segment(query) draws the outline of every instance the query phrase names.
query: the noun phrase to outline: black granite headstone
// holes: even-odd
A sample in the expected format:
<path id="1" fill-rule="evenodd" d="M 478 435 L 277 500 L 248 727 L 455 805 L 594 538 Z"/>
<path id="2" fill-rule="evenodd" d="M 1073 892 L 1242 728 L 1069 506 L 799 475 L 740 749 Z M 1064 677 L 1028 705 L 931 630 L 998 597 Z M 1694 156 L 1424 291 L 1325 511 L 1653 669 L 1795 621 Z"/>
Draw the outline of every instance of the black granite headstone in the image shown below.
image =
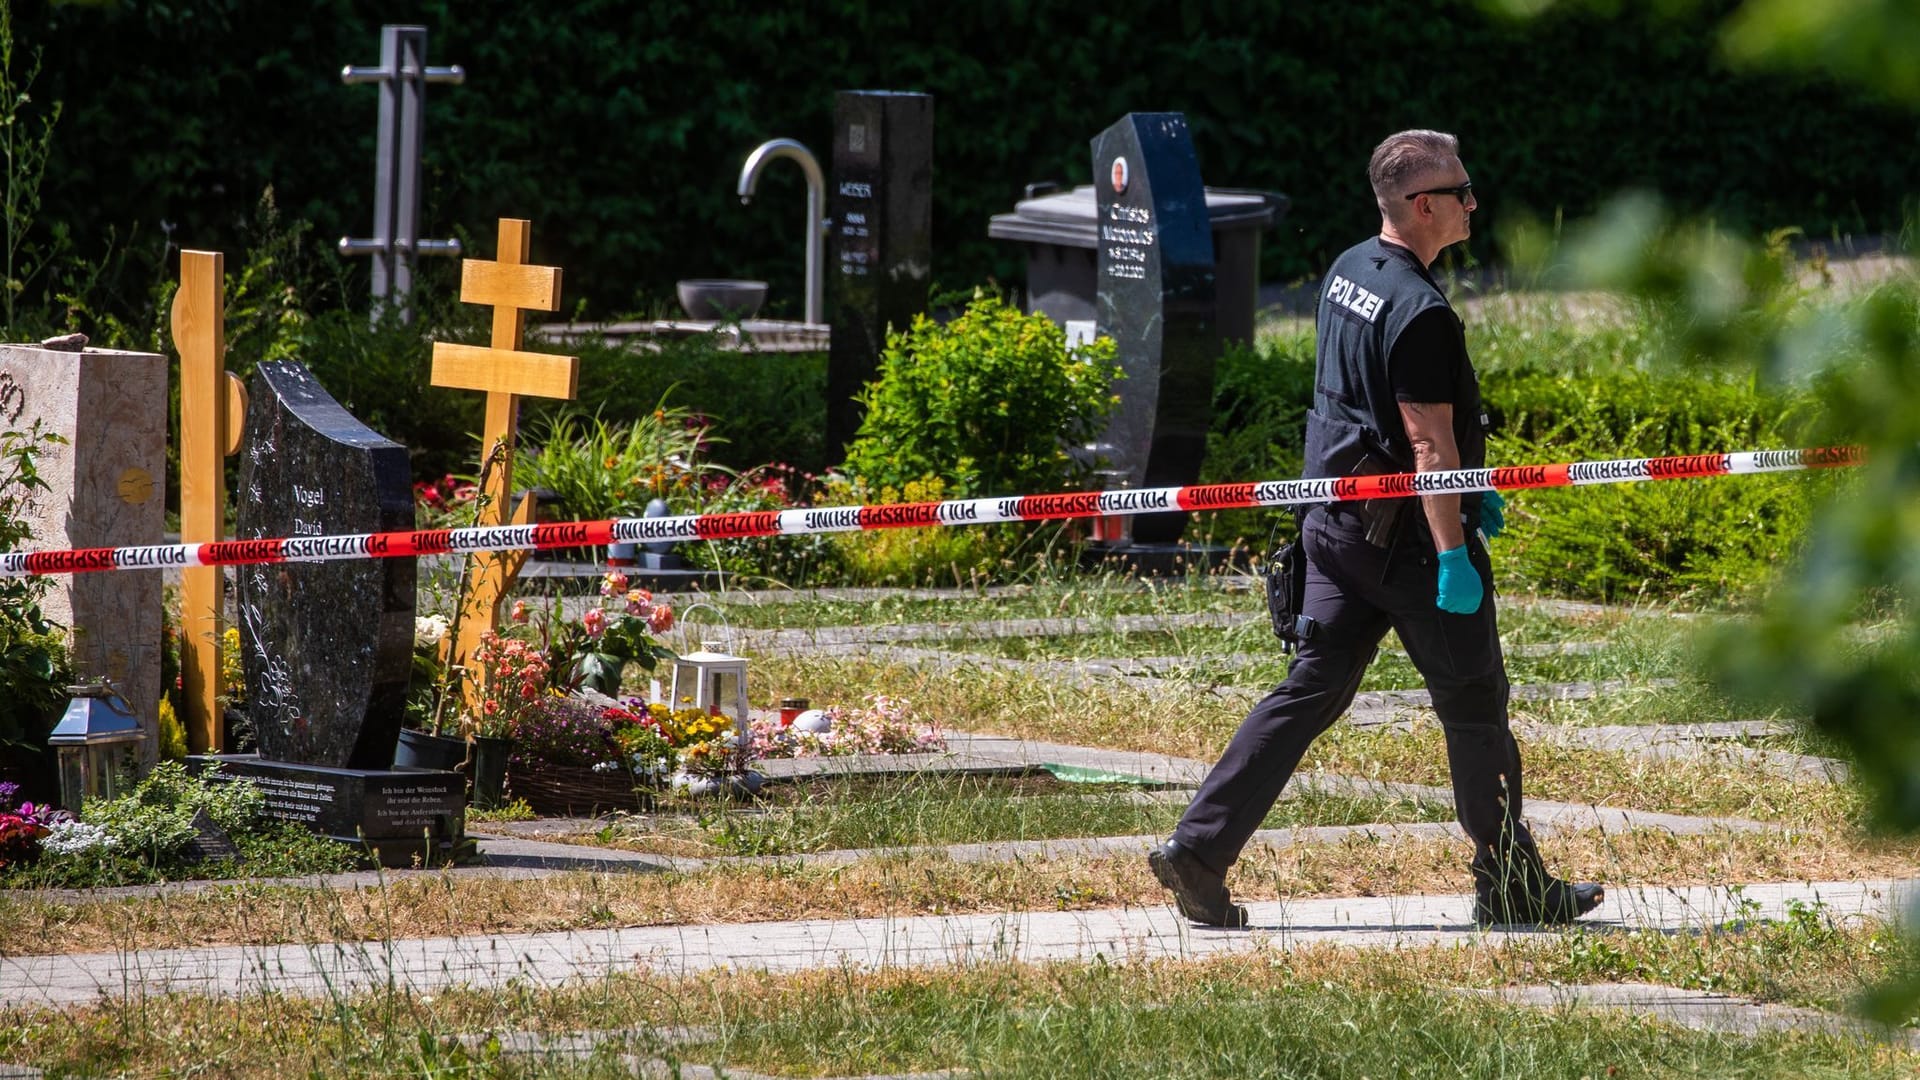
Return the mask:
<path id="1" fill-rule="evenodd" d="M 392 769 L 412 661 L 416 561 L 410 557 L 248 565 L 238 569 L 236 601 L 248 714 L 260 754 L 199 757 L 189 763 L 219 779 L 248 779 L 264 790 L 267 814 L 341 841 L 372 848 L 385 866 L 404 866 L 462 856 L 473 847 L 464 835 L 465 777 L 452 771 Z M 236 534 L 243 540 L 409 530 L 415 523 L 407 450 L 361 424 L 324 391 L 306 368 L 290 361 L 261 363 L 251 383 Z"/>
<path id="2" fill-rule="evenodd" d="M 248 565 L 239 569 L 236 603 L 248 708 L 263 759 L 349 769 L 385 769 L 392 763 L 411 672 L 417 562 L 410 557 Z M 278 361 L 259 365 L 251 386 L 239 490 L 237 538 L 252 539 L 365 533 L 413 529 L 414 511 L 407 450 L 355 420 L 298 362 Z"/>
<path id="3" fill-rule="evenodd" d="M 889 327 L 902 332 L 926 306 L 931 270 L 932 153 L 934 101 L 930 95 L 887 91 L 842 91 L 836 97 L 829 191 L 831 332 L 828 379 L 827 451 L 836 457 L 855 434 L 862 419 L 855 398 L 875 376 Z"/>
<path id="4" fill-rule="evenodd" d="M 1198 163 L 1184 116 L 1178 113 L 1130 113 L 1091 141 L 1099 232 L 1096 330 L 1114 339 L 1125 378 L 1115 388 L 1121 399 L 1102 441 L 1113 446 L 1113 464 L 1137 486 L 1156 487 L 1192 484 L 1198 479 L 1211 419 L 1215 362 L 1223 347 L 1215 306 L 1215 266 L 1209 213 Z M 1132 535 L 1138 544 L 1177 541 L 1187 518 L 1180 512 L 1137 516 Z"/>

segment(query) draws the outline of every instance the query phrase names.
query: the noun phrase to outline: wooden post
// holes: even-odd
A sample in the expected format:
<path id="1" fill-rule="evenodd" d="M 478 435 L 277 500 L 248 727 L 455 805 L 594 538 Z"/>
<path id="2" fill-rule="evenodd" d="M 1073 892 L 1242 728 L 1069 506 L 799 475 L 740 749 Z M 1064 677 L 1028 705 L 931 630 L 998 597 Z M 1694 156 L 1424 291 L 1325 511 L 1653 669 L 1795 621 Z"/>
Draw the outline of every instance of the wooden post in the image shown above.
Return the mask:
<path id="1" fill-rule="evenodd" d="M 526 310 L 558 311 L 562 276 L 561 268 L 527 265 L 530 254 L 530 222 L 501 218 L 496 261 L 462 260 L 461 301 L 495 307 L 489 348 L 434 342 L 431 381 L 433 385 L 485 391 L 488 399 L 482 438 L 482 496 L 487 500 L 478 517 L 481 525 L 500 525 L 508 519 L 512 490 L 511 468 L 521 395 L 571 399 L 577 393 L 578 358 L 521 351 Z M 485 632 L 498 625 L 499 603 L 525 554 L 475 553 L 470 559 L 463 597 L 460 629 L 447 657 L 448 663 L 463 668 Z M 516 515 L 531 521 L 531 497 Z M 471 678 L 465 682 L 470 704 L 478 684 Z"/>
<path id="2" fill-rule="evenodd" d="M 224 458 L 238 451 L 244 423 L 246 396 L 243 383 L 224 368 L 224 259 L 219 252 L 181 251 L 181 283 L 172 306 L 172 338 L 181 358 L 181 397 L 179 473 L 181 543 L 208 543 L 223 540 L 225 507 Z M 224 747 L 219 705 L 224 572 L 221 567 L 190 567 L 183 570 L 181 644 L 182 720 L 191 752 L 216 754 Z"/>

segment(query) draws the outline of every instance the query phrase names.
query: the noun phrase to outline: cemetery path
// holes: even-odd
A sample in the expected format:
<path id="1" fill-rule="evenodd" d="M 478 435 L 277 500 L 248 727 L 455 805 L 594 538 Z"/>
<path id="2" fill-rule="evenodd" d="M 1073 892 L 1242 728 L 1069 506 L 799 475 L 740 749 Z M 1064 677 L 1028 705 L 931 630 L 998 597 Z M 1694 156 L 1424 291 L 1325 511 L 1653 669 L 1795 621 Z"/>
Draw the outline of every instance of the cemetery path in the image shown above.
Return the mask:
<path id="1" fill-rule="evenodd" d="M 1252 928 L 1232 931 L 1192 927 L 1168 907 L 661 927 L 268 946 L 232 946 L 50 956 L 0 958 L 0 1005 L 62 1007 L 105 1001 L 128 1002 L 175 991 L 222 998 L 267 992 L 308 998 L 397 989 L 420 993 L 458 986 L 551 985 L 630 972 L 677 975 L 721 968 L 786 972 L 823 968 L 879 969 L 1026 961 L 1144 961 L 1307 947 L 1404 948 L 1437 945 L 1492 949 L 1543 931 L 1479 931 L 1470 924 L 1470 896 L 1410 896 L 1258 902 L 1249 905 Z M 1734 932 L 1745 922 L 1786 919 L 1810 905 L 1836 921 L 1889 920 L 1917 894 L 1913 884 L 1883 881 L 1611 890 L 1601 918 L 1582 921 L 1588 931 L 1647 930 L 1678 934 Z"/>

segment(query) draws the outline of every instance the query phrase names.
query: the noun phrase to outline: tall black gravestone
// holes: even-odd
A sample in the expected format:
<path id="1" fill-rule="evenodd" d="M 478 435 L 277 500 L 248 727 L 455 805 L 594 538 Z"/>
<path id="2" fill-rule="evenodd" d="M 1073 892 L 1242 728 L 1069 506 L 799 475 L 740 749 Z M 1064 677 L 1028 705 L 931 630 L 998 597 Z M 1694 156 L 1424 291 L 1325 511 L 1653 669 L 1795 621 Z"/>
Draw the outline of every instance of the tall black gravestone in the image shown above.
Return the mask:
<path id="1" fill-rule="evenodd" d="M 382 860 L 396 865 L 451 849 L 463 832 L 464 778 L 451 772 L 391 771 L 411 669 L 417 564 L 413 558 L 353 558 L 334 561 L 251 564 L 237 570 L 236 606 L 248 711 L 260 753 L 217 757 L 222 774 L 245 776 L 264 787 L 271 813 L 347 842 L 363 841 L 380 849 Z M 408 451 L 363 425 L 336 402 L 301 364 L 282 361 L 260 364 L 250 389 L 236 539 L 298 538 L 408 530 L 415 526 Z"/>
<path id="2" fill-rule="evenodd" d="M 1125 379 L 1115 388 L 1121 399 L 1103 441 L 1112 446 L 1113 464 L 1136 486 L 1156 487 L 1192 484 L 1198 479 L 1211 418 L 1214 362 L 1224 346 L 1216 317 L 1214 256 L 1209 213 L 1199 167 L 1184 116 L 1178 113 L 1130 113 L 1091 141 L 1099 234 L 1095 329 L 1115 340 Z M 1137 543 L 1165 543 L 1179 539 L 1187 516 L 1179 512 L 1136 516 L 1132 536 Z"/>
<path id="3" fill-rule="evenodd" d="M 854 398 L 875 376 L 888 329 L 903 330 L 925 309 L 931 270 L 932 151 L 934 102 L 930 95 L 887 91 L 843 91 L 836 95 L 829 198 L 831 299 L 826 450 L 836 458 L 856 433 L 862 418 Z"/>

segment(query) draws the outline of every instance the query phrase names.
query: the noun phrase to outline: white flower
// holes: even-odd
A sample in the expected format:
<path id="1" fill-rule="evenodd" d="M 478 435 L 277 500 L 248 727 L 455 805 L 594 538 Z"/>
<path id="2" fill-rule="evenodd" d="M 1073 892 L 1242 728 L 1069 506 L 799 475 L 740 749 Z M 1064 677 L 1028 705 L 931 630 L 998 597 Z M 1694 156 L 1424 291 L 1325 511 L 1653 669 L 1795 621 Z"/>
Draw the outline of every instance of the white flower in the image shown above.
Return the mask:
<path id="1" fill-rule="evenodd" d="M 49 832 L 41 841 L 41 846 L 46 853 L 57 855 L 79 855 L 95 849 L 110 849 L 115 846 L 115 840 L 103 826 L 79 821 L 55 821 L 48 826 Z"/>
<path id="2" fill-rule="evenodd" d="M 416 649 L 425 649 L 438 645 L 449 633 L 449 622 L 444 615 L 416 616 L 414 630 L 414 644 Z"/>

